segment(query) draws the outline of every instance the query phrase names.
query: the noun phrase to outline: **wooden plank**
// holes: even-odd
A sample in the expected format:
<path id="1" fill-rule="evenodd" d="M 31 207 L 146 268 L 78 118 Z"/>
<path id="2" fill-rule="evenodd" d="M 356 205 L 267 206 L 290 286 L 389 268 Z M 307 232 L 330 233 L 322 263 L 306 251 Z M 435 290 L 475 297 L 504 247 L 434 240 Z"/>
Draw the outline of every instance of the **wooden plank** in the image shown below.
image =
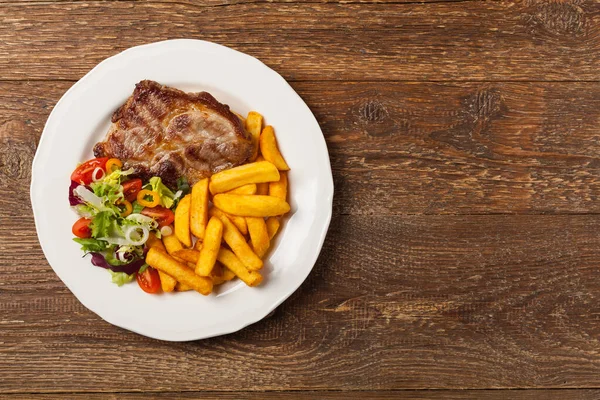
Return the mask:
<path id="1" fill-rule="evenodd" d="M 318 264 L 302 287 L 269 318 L 237 333 L 197 342 L 169 343 L 148 339 L 109 325 L 86 310 L 59 282 L 44 260 L 33 234 L 33 224 L 25 200 L 15 202 L 22 215 L 1 208 L 0 251 L 1 284 L 0 289 L 0 392 L 80 391 L 191 390 L 360 390 L 496 388 L 597 388 L 600 384 L 600 323 L 598 260 L 600 256 L 600 216 L 491 215 L 483 216 L 335 216 Z"/>
<path id="2" fill-rule="evenodd" d="M 308 103 L 321 125 L 328 144 L 336 188 L 334 207 L 336 214 L 396 215 L 404 214 L 565 213 L 600 213 L 600 144 L 599 140 L 600 83 L 406 83 L 296 82 L 292 85 Z M 20 185 L 26 187 L 35 146 L 50 111 L 71 82 L 1 82 L 0 87 L 0 161 L 0 186 Z M 0 195 L 0 203 L 13 210 L 11 197 Z"/>
<path id="3" fill-rule="evenodd" d="M 308 1 L 290 0 L 151 0 L 146 2 L 156 2 L 191 5 L 197 7 L 224 7 L 250 3 L 251 4 L 260 4 L 269 6 L 283 4 L 312 4 L 316 3 L 351 4 L 390 4 L 415 3 L 415 0 L 354 0 L 350 1 L 346 0 L 312 0 Z M 0 0 L 0 3 L 61 3 L 87 2 L 90 0 Z M 456 2 L 485 1 L 483 0 L 419 0 L 418 3 L 449 3 Z M 103 0 L 108 3 L 117 1 L 121 2 L 134 2 L 140 0 Z"/>
<path id="4" fill-rule="evenodd" d="M 269 400 L 306 399 L 359 399 L 382 400 L 393 399 L 416 400 L 442 399 L 449 400 L 477 399 L 484 400 L 536 400 L 540 399 L 549 400 L 580 400 L 597 399 L 600 395 L 600 390 L 572 389 L 565 390 L 427 390 L 405 391 L 304 391 L 282 392 L 259 392 L 255 393 L 243 392 L 205 392 L 119 393 L 115 394 L 103 393 L 68 394 L 68 398 L 74 400 L 82 399 L 89 400 L 101 399 L 114 400 L 144 400 L 150 397 L 154 399 L 199 399 L 206 400 L 221 399 L 244 400 L 264 399 Z M 44 400 L 63 400 L 66 394 L 36 394 L 34 398 Z M 11 394 L 3 396 L 8 400 L 31 399 L 31 394 Z"/>
<path id="5" fill-rule="evenodd" d="M 600 80 L 599 61 L 600 3 L 590 0 L 557 2 L 536 1 L 399 3 L 395 4 L 279 4 L 266 7 L 262 4 L 238 4 L 225 7 L 200 7 L 188 4 L 123 2 L 9 3 L 0 6 L 0 79 L 78 79 L 101 60 L 131 46 L 177 37 L 196 38 L 218 42 L 257 57 L 289 79 L 298 80 L 468 80 Z"/>

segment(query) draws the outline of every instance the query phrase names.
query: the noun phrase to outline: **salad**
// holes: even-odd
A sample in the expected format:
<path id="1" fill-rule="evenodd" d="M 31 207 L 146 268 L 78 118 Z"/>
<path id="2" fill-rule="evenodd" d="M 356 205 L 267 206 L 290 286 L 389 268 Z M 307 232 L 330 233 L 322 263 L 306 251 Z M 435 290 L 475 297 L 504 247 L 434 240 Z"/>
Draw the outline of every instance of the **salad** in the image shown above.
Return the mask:
<path id="1" fill-rule="evenodd" d="M 111 276 L 112 282 L 120 286 L 136 279 L 140 287 L 147 293 L 158 293 L 161 287 L 159 273 L 145 263 L 146 243 L 151 236 L 159 238 L 173 234 L 174 210 L 182 197 L 189 192 L 189 186 L 184 178 L 180 179 L 175 193 L 163 184 L 160 177 L 152 177 L 147 182 L 131 177 L 134 173 L 133 169 L 124 170 L 122 162 L 114 158 L 94 158 L 79 165 L 72 173 L 69 191 L 69 200 L 71 208 L 81 217 L 73 224 L 72 233 L 77 237 L 72 240 L 80 244 L 85 256 L 90 255 L 92 264 L 107 269 Z"/>

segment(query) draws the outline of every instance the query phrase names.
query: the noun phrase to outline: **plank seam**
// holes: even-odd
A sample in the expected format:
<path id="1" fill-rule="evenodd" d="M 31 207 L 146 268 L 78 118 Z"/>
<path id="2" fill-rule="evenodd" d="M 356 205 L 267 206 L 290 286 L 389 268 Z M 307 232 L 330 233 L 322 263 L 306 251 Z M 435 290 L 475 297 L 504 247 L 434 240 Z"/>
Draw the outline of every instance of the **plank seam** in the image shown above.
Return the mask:
<path id="1" fill-rule="evenodd" d="M 325 392 L 330 393 L 361 393 L 378 392 L 385 393 L 420 392 L 424 391 L 435 392 L 458 392 L 481 391 L 536 391 L 540 392 L 545 391 L 580 391 L 599 390 L 600 387 L 546 387 L 542 388 L 536 387 L 531 388 L 515 387 L 500 388 L 496 387 L 486 388 L 427 388 L 385 389 L 350 389 L 346 390 L 340 389 L 300 389 L 246 390 L 242 391 L 236 390 L 209 390 L 205 391 L 189 390 L 171 391 L 173 390 L 160 391 L 162 390 L 148 391 L 133 390 L 129 391 L 124 390 L 116 391 L 42 391 L 10 392 L 0 392 L 0 394 L 18 395 L 51 394 L 55 395 L 66 394 L 74 395 L 83 394 L 164 394 L 172 393 L 197 394 L 222 394 L 251 393 L 255 394 L 260 393 L 321 393 Z"/>

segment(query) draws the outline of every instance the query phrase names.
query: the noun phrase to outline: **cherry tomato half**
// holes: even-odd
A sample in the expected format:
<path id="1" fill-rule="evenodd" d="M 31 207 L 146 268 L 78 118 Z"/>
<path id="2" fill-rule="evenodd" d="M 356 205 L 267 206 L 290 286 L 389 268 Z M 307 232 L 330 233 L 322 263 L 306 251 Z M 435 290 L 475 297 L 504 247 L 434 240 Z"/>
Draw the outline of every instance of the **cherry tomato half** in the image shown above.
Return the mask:
<path id="1" fill-rule="evenodd" d="M 148 293 L 155 293 L 159 292 L 161 288 L 161 284 L 159 275 L 157 271 L 153 267 L 149 267 L 141 274 L 137 273 L 136 278 L 138 283 L 141 289 Z"/>
<path id="2" fill-rule="evenodd" d="M 90 184 L 93 180 L 92 174 L 96 168 L 100 168 L 105 171 L 106 162 L 109 160 L 106 156 L 101 158 L 95 158 L 87 161 L 78 166 L 73 172 L 71 176 L 71 180 L 79 183 L 86 184 Z"/>
<path id="3" fill-rule="evenodd" d="M 89 226 L 92 221 L 91 219 L 83 218 L 84 217 L 81 218 L 75 222 L 72 228 L 72 233 L 79 238 L 90 238 L 91 236 L 91 230 Z"/>
<path id="4" fill-rule="evenodd" d="M 169 209 L 162 206 L 156 206 L 154 207 L 145 207 L 141 212 L 141 214 L 145 215 L 154 219 L 158 222 L 158 226 L 161 227 L 169 225 L 173 222 L 175 217 L 173 212 Z"/>
<path id="5" fill-rule="evenodd" d="M 142 183 L 141 179 L 132 179 L 122 183 L 124 196 L 127 201 L 132 202 L 136 200 L 138 194 L 142 187 Z"/>

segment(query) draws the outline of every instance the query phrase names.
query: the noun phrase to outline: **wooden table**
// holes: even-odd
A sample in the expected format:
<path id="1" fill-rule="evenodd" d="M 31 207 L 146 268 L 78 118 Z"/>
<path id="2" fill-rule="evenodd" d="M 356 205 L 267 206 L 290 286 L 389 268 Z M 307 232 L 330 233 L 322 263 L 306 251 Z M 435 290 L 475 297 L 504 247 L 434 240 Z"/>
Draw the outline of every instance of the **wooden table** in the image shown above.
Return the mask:
<path id="1" fill-rule="evenodd" d="M 588 0 L 468 1 L 252 1 L 248 0 L 168 1 L 38 1 L 0 0 L 0 399 L 48 398 L 69 399 L 223 398 L 228 399 L 432 399 L 591 399 L 600 397 L 600 2 Z M 55 103 L 70 86 L 101 60 L 133 45 L 179 37 L 203 39 L 220 43 L 257 57 L 283 75 L 310 106 L 321 125 L 329 147 L 336 188 L 332 224 L 320 258 L 305 284 L 270 317 L 235 334 L 191 343 L 161 343 L 109 325 L 80 304 L 49 267 L 37 241 L 29 199 L 30 167 L 43 126 Z"/>

